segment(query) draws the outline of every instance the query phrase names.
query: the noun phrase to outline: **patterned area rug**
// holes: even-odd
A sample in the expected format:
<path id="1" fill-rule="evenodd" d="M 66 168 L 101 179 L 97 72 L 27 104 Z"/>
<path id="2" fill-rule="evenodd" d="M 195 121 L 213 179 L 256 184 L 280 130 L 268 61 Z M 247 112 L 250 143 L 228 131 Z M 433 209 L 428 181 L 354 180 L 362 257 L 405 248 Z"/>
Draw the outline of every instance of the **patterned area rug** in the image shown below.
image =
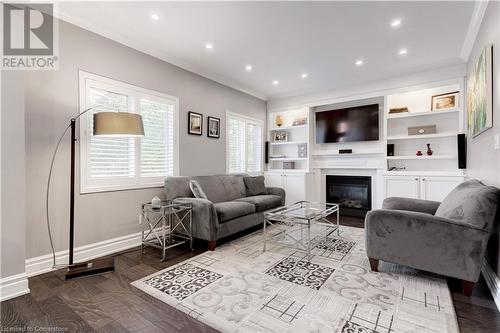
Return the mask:
<path id="1" fill-rule="evenodd" d="M 381 263 L 378 273 L 371 272 L 364 245 L 364 229 L 341 227 L 340 237 L 335 232 L 325 239 L 324 229 L 318 228 L 312 231 L 312 258 L 308 262 L 306 253 L 276 244 L 268 245 L 266 253 L 262 251 L 262 231 L 257 232 L 220 247 L 213 252 L 207 252 L 132 283 L 136 287 L 199 320 L 223 332 L 331 332 L 354 333 L 429 332 L 459 332 L 450 293 L 445 280 L 439 277 L 396 265 Z"/>

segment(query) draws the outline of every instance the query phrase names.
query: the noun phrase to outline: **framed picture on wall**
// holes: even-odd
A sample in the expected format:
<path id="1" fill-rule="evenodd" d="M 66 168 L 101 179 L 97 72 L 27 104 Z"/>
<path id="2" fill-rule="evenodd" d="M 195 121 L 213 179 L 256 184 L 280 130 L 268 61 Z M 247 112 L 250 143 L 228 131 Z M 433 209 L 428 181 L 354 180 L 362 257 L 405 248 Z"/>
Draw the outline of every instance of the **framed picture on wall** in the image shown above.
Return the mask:
<path id="1" fill-rule="evenodd" d="M 207 119 L 207 128 L 208 128 L 207 132 L 207 136 L 213 138 L 220 138 L 220 119 L 218 118 L 208 116 Z"/>
<path id="2" fill-rule="evenodd" d="M 189 111 L 188 114 L 188 134 L 198 135 L 202 136 L 202 131 L 203 115 L 195 112 Z"/>
<path id="3" fill-rule="evenodd" d="M 431 101 L 431 111 L 436 111 L 448 109 L 454 109 L 458 107 L 459 95 L 459 91 L 454 91 L 456 92 L 453 92 L 442 94 L 432 96 Z"/>

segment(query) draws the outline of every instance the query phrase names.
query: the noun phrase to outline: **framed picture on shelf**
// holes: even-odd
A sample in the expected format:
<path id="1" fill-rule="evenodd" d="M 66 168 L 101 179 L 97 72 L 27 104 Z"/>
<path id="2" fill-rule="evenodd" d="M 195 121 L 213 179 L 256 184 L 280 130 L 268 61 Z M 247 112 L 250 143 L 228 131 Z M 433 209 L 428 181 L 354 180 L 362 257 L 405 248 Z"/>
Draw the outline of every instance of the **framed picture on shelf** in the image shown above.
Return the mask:
<path id="1" fill-rule="evenodd" d="M 457 91 L 453 92 L 441 94 L 440 94 L 432 96 L 431 101 L 431 111 L 443 110 L 450 109 L 454 109 L 458 107 L 459 97 L 459 93 L 460 92 Z"/>
<path id="2" fill-rule="evenodd" d="M 188 134 L 197 135 L 202 135 L 202 131 L 203 115 L 195 112 L 189 111 L 188 114 Z"/>
<path id="3" fill-rule="evenodd" d="M 273 137 L 273 141 L 276 142 L 287 142 L 288 140 L 288 132 L 284 131 L 275 131 Z"/>
<path id="4" fill-rule="evenodd" d="M 207 132 L 207 136 L 213 138 L 220 138 L 220 118 L 217 118 L 208 116 L 207 119 L 207 128 L 208 128 Z"/>

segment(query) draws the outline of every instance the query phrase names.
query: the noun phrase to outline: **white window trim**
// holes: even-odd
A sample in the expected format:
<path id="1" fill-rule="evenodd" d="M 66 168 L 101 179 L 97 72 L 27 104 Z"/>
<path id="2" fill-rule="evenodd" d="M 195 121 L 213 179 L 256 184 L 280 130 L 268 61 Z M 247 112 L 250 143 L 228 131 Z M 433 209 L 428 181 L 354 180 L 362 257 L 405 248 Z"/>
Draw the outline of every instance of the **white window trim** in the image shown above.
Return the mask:
<path id="1" fill-rule="evenodd" d="M 149 99 L 163 101 L 167 100 L 174 104 L 173 126 L 174 130 L 174 175 L 179 176 L 179 100 L 177 97 L 146 89 L 116 80 L 79 70 L 79 96 L 80 112 L 82 112 L 90 107 L 87 94 L 87 87 L 91 84 L 98 87 L 126 94 L 132 94 L 136 96 L 145 97 Z M 132 182 L 118 185 L 114 184 L 107 185 L 105 179 L 102 184 L 97 186 L 89 184 L 87 177 L 88 146 L 89 140 L 87 124 L 92 113 L 86 113 L 80 117 L 79 134 L 80 145 L 79 146 L 80 152 L 79 156 L 80 170 L 80 194 L 137 189 L 154 188 L 163 186 L 165 180 L 142 178 L 142 182 Z M 133 102 L 137 105 L 140 101 L 136 100 Z M 139 107 L 135 107 L 133 111 L 138 111 Z"/>
<path id="2" fill-rule="evenodd" d="M 261 171 L 257 172 L 244 172 L 253 175 L 260 175 L 264 173 L 264 154 L 265 138 L 265 134 L 264 121 L 260 119 L 251 117 L 237 113 L 226 110 L 225 132 L 226 134 L 226 174 L 240 174 L 240 172 L 229 172 L 229 149 L 228 151 L 229 134 L 228 127 L 229 123 L 229 119 L 231 116 L 241 118 L 260 125 L 261 127 L 261 138 L 262 142 L 261 157 Z"/>

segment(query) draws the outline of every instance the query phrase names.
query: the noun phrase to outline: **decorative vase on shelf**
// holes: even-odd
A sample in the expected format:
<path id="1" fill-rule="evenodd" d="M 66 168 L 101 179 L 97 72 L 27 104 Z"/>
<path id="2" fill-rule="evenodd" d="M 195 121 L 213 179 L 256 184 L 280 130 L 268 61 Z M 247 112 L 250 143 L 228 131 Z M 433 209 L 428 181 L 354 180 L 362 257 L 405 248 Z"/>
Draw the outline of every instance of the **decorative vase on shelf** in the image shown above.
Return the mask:
<path id="1" fill-rule="evenodd" d="M 423 156 L 422 151 L 418 150 L 417 149 L 416 156 L 422 156 L 422 154 Z"/>
<path id="2" fill-rule="evenodd" d="M 427 146 L 427 152 L 426 152 L 428 156 L 432 156 L 433 155 L 433 151 L 430 146 L 430 144 L 426 144 Z"/>
<path id="3" fill-rule="evenodd" d="M 277 127 L 281 127 L 283 124 L 283 120 L 281 115 L 277 115 L 275 119 L 275 123 Z"/>

